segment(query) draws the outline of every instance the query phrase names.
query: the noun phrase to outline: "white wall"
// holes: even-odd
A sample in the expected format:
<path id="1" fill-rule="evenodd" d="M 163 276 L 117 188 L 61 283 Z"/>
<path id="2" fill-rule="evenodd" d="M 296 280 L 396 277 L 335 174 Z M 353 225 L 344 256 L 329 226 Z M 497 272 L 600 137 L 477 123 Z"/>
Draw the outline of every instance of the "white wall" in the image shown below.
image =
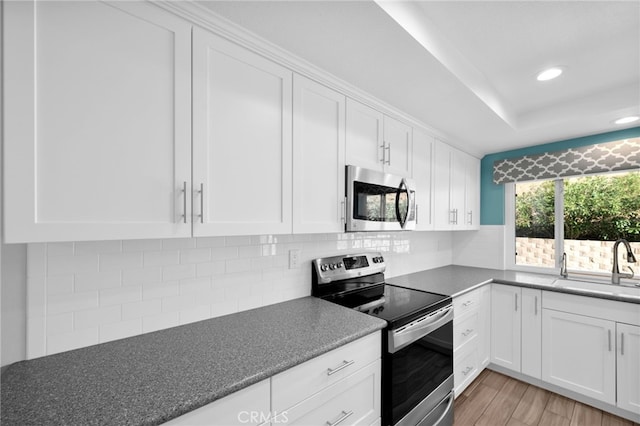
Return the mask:
<path id="1" fill-rule="evenodd" d="M 27 316 L 27 332 L 21 341 L 19 329 L 6 336 L 3 329 L 3 345 L 18 345 L 26 348 L 27 359 L 201 320 L 309 295 L 311 286 L 311 260 L 318 257 L 364 251 L 381 251 L 388 261 L 387 277 L 452 264 L 452 232 L 399 232 L 394 233 L 325 234 L 313 235 L 280 235 L 178 239 L 29 244 L 27 258 L 27 304 L 24 308 Z M 289 252 L 292 248 L 301 250 L 299 269 L 289 269 Z M 3 323 L 8 320 L 3 307 Z"/>

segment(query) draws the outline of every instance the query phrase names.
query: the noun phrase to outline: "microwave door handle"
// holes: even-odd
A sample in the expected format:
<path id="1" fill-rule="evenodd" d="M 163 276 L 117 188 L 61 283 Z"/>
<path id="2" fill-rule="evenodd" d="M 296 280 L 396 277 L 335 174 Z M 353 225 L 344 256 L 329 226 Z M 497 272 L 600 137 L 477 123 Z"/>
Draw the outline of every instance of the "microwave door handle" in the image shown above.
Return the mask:
<path id="1" fill-rule="evenodd" d="M 407 186 L 406 181 L 403 177 L 400 184 L 397 189 L 395 202 L 396 218 L 400 225 L 401 229 L 404 229 L 408 218 L 410 209 L 409 189 Z M 400 194 L 404 189 L 407 193 L 407 208 L 406 215 L 403 221 L 400 211 Z"/>

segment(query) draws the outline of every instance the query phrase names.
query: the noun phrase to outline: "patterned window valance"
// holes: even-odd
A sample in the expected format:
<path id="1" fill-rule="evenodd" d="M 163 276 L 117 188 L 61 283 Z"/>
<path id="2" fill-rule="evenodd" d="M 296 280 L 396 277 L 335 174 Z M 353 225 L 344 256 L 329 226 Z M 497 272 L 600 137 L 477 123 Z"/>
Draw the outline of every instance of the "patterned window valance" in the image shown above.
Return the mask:
<path id="1" fill-rule="evenodd" d="M 581 147 L 535 155 L 528 155 L 515 158 L 499 160 L 494 163 L 493 172 L 493 181 L 497 184 L 532 180 L 553 179 L 563 177 L 617 171 L 640 168 L 640 138 L 631 138 L 612 142 Z"/>

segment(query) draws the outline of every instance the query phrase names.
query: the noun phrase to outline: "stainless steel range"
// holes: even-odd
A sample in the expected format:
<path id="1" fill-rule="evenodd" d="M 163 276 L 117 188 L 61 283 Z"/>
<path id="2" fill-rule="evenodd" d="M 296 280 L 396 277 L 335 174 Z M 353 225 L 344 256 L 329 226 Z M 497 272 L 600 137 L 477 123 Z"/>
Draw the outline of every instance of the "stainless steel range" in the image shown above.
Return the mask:
<path id="1" fill-rule="evenodd" d="M 312 270 L 312 294 L 317 297 L 376 316 L 388 322 L 383 334 L 382 360 L 382 422 L 384 426 L 453 425 L 453 309 L 451 297 L 395 286 L 385 281 L 384 274 L 386 266 L 383 256 L 379 253 L 365 253 L 354 255 L 329 257 L 314 260 Z"/>

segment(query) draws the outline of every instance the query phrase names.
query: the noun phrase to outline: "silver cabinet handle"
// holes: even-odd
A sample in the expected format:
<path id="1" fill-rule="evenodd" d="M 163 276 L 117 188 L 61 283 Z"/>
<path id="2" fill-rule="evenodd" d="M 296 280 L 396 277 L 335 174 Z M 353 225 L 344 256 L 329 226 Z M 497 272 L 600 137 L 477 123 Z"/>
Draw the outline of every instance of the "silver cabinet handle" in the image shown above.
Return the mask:
<path id="1" fill-rule="evenodd" d="M 624 333 L 621 333 L 621 355 L 624 355 Z"/>
<path id="2" fill-rule="evenodd" d="M 384 165 L 386 162 L 386 152 L 385 154 L 386 146 L 384 142 L 382 143 L 384 144 L 379 147 L 382 148 L 382 152 L 383 156 L 382 155 L 382 160 L 379 161 Z"/>
<path id="3" fill-rule="evenodd" d="M 468 214 L 469 217 L 468 224 L 471 225 L 473 224 L 473 211 L 469 211 Z"/>
<path id="4" fill-rule="evenodd" d="M 419 205 L 416 204 L 415 209 L 415 221 L 416 225 L 419 224 Z"/>
<path id="5" fill-rule="evenodd" d="M 518 295 L 516 292 L 515 297 L 515 311 L 518 311 Z"/>
<path id="6" fill-rule="evenodd" d="M 386 148 L 388 155 L 386 163 L 388 165 L 390 165 L 391 151 L 391 144 L 389 143 Z"/>
<path id="7" fill-rule="evenodd" d="M 340 209 L 341 219 L 342 223 L 346 223 L 346 196 L 340 203 Z"/>
<path id="8" fill-rule="evenodd" d="M 611 331 L 609 328 L 608 333 L 608 349 L 610 353 L 612 349 L 611 346 Z"/>
<path id="9" fill-rule="evenodd" d="M 462 305 L 466 307 L 467 307 L 473 304 L 473 301 L 471 300 L 468 301 L 463 303 Z"/>
<path id="10" fill-rule="evenodd" d="M 454 209 L 454 224 L 457 225 L 458 223 L 458 209 L 456 209 L 458 208 Z"/>
<path id="11" fill-rule="evenodd" d="M 538 298 L 539 297 L 535 296 L 535 306 L 534 304 L 535 316 L 539 315 L 538 314 Z"/>
<path id="12" fill-rule="evenodd" d="M 467 336 L 475 330 L 472 329 L 468 329 L 461 333 L 461 334 L 466 337 Z"/>
<path id="13" fill-rule="evenodd" d="M 354 360 L 348 361 L 344 360 L 342 364 L 339 366 L 332 369 L 330 368 L 327 369 L 327 375 L 330 376 L 346 368 L 351 365 L 355 362 Z"/>
<path id="14" fill-rule="evenodd" d="M 183 223 L 187 224 L 187 183 L 185 180 L 183 183 L 182 195 L 183 193 Z"/>
<path id="15" fill-rule="evenodd" d="M 343 410 L 341 413 L 341 415 L 337 420 L 333 422 L 328 421 L 327 420 L 326 425 L 331 426 L 335 426 L 341 423 L 353 414 L 353 411 L 351 411 L 347 412 Z"/>
<path id="16" fill-rule="evenodd" d="M 200 196 L 200 223 L 203 224 L 204 222 L 204 185 L 205 184 L 201 183 L 199 192 Z"/>
<path id="17" fill-rule="evenodd" d="M 466 376 L 467 374 L 473 370 L 473 367 L 469 366 L 463 371 L 462 370 L 462 374 Z"/>

